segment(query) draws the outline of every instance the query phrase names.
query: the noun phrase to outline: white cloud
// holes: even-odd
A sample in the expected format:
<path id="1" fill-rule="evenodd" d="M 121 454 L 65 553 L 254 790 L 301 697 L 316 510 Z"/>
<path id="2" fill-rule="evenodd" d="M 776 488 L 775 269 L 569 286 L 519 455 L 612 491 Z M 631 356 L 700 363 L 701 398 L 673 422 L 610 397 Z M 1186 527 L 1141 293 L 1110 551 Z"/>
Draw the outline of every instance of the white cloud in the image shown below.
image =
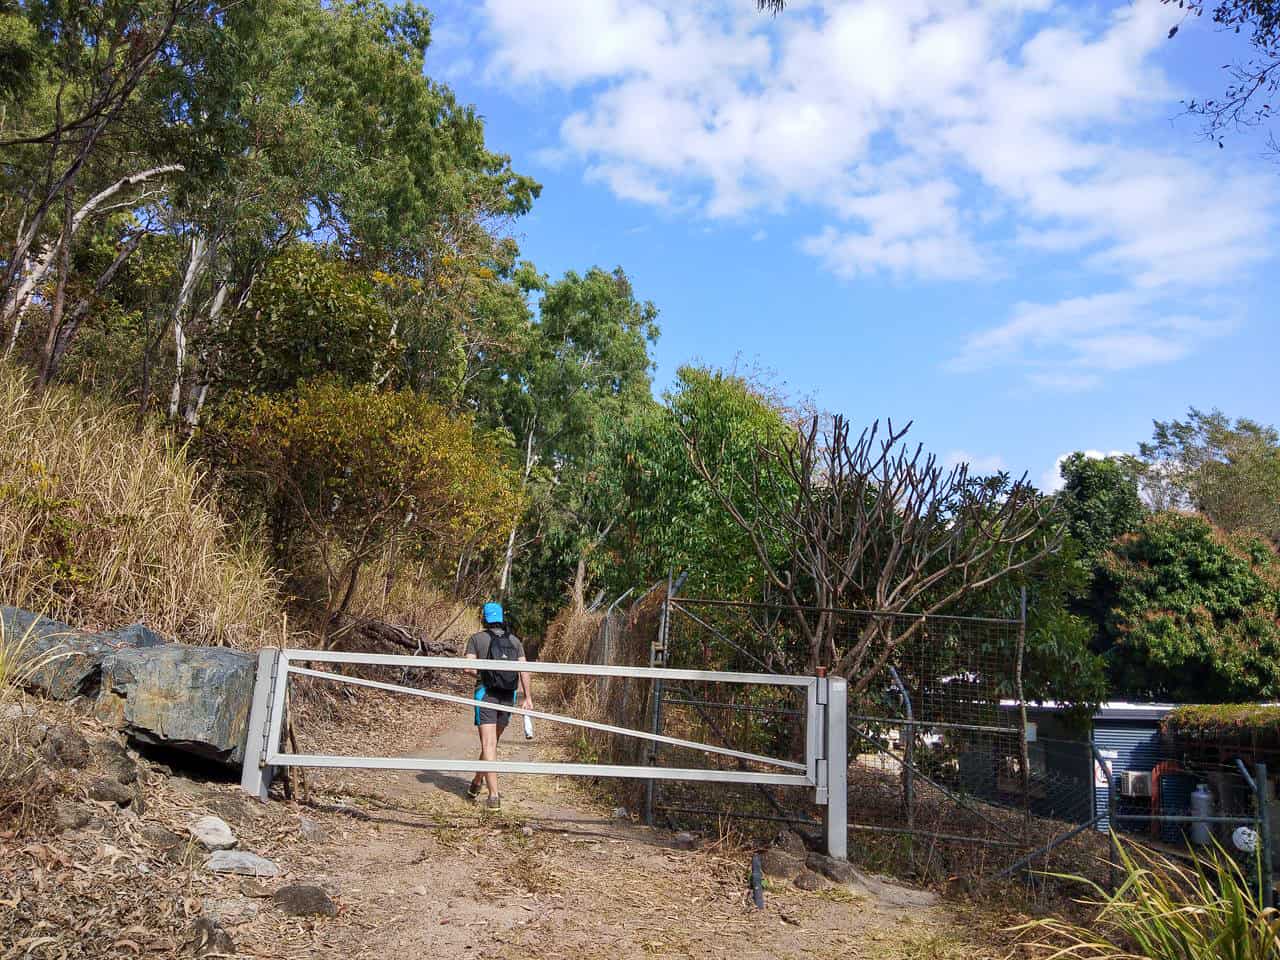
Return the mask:
<path id="1" fill-rule="evenodd" d="M 1017 273 L 1020 259 L 1053 258 L 1068 288 L 1057 302 L 1019 304 L 1010 318 L 970 337 L 951 367 L 973 371 L 994 362 L 1027 364 L 1033 385 L 1084 389 L 1111 371 L 1176 360 L 1224 328 L 1177 303 L 1196 302 L 1184 295 L 1212 289 L 1267 255 L 1275 191 L 1269 179 L 1225 173 L 1186 153 L 1153 148 L 1142 123 L 1169 116 L 1179 95 L 1157 61 L 1177 12 L 1157 0 L 1133 0 L 1106 14 L 1065 0 L 834 0 L 790 4 L 785 15 L 769 18 L 741 0 L 546 0 L 533 11 L 525 0 L 485 0 L 486 36 L 495 39 L 489 69 L 494 78 L 569 91 L 574 105 L 561 124 L 559 150 L 579 161 L 592 178 L 628 200 L 665 208 L 693 206 L 709 217 L 736 218 L 803 207 L 821 218 L 800 246 L 838 276 L 874 273 L 948 281 Z"/>
<path id="2" fill-rule="evenodd" d="M 949 470 L 961 464 L 967 464 L 971 475 L 978 476 L 994 474 L 1008 469 L 1003 457 L 999 455 L 975 455 L 963 450 L 952 450 L 942 458 L 942 465 Z"/>
<path id="3" fill-rule="evenodd" d="M 1059 455 L 1055 460 L 1053 467 L 1042 474 L 1040 482 L 1040 490 L 1050 493 L 1060 490 L 1064 484 L 1061 474 L 1061 467 L 1063 462 L 1076 451 L 1069 451 Z M 1126 452 L 1114 450 L 1106 453 L 1093 449 L 1081 451 L 1086 458 L 1100 460 L 1109 458 L 1127 456 Z"/>
<path id="4" fill-rule="evenodd" d="M 971 335 L 949 366 L 956 371 L 973 372 L 1016 363 L 1030 369 L 1029 378 L 1037 386 L 1068 390 L 1089 388 L 1099 382 L 1105 374 L 1172 362 L 1191 353 L 1204 340 L 1227 333 L 1232 326 L 1230 319 L 1208 319 L 1197 313 L 1186 312 L 1187 304 L 1173 304 L 1142 288 L 1065 299 L 1049 304 L 1023 302 L 1014 306 L 1011 320 Z M 1205 303 L 1204 312 L 1221 313 L 1222 305 Z"/>

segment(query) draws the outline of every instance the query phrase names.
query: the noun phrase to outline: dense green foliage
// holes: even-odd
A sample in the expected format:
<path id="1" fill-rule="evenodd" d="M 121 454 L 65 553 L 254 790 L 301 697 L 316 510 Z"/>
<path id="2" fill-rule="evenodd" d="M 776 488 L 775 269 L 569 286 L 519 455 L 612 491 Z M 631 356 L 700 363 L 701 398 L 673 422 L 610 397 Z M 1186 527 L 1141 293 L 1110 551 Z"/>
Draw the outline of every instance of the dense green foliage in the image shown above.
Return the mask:
<path id="1" fill-rule="evenodd" d="M 1232 702 L 1280 697 L 1280 560 L 1267 542 L 1253 535 L 1221 533 L 1202 517 L 1168 512 L 1150 516 L 1132 533 L 1120 538 L 1103 560 L 1096 589 L 1105 613 L 1100 638 L 1116 688 L 1131 696 L 1186 702 Z"/>
<path id="2" fill-rule="evenodd" d="M 789 432 L 782 409 L 759 388 L 740 376 L 684 366 L 661 405 L 651 405 L 611 427 L 608 443 L 602 446 L 595 469 L 602 483 L 614 487 L 621 508 L 610 544 L 608 583 L 614 591 L 662 577 L 671 570 L 689 572 L 687 593 L 697 596 L 759 598 L 763 588 L 758 560 L 745 532 L 720 508 L 713 493 L 691 465 L 686 446 L 696 431 L 698 443 L 714 454 L 740 482 L 747 482 L 756 463 L 758 446 L 779 443 Z"/>
<path id="3" fill-rule="evenodd" d="M 1060 468 L 1064 486 L 1057 496 L 1067 515 L 1067 531 L 1078 548 L 1080 559 L 1087 564 L 1093 564 L 1116 538 L 1136 528 L 1144 514 L 1134 467 L 1124 461 L 1111 458 L 1096 459 L 1077 452 L 1066 458 Z"/>
<path id="4" fill-rule="evenodd" d="M 301 381 L 329 375 L 352 384 L 385 382 L 395 371 L 399 351 L 390 311 L 377 297 L 371 281 L 340 263 L 325 258 L 319 249 L 299 243 L 272 259 L 241 309 L 234 311 L 218 335 L 218 388 L 273 393 L 291 389 Z"/>
<path id="5" fill-rule="evenodd" d="M 359 511 L 407 481 L 370 461 L 362 490 L 345 489 L 342 506 L 321 519 L 298 470 L 323 487 L 337 482 L 353 457 L 410 456 L 440 442 L 459 446 L 435 456 L 482 457 L 503 488 L 488 511 L 458 513 L 470 529 L 464 549 L 454 528 L 408 524 L 423 553 L 435 550 L 453 592 L 514 588 L 542 618 L 563 601 L 566 578 L 599 544 L 604 504 L 590 503 L 582 471 L 604 436 L 601 425 L 651 401 L 649 377 L 656 309 L 635 297 L 624 271 L 592 269 L 553 281 L 522 260 L 505 228 L 529 209 L 541 188 L 488 146 L 481 117 L 424 72 L 431 17 L 420 5 L 380 0 L 251 0 L 226 7 L 200 3 L 31 2 L 0 5 L 0 47 L 5 51 L 0 113 L 0 350 L 28 361 L 42 383 L 70 379 L 134 404 L 139 424 L 158 414 L 178 433 L 198 435 L 239 516 L 270 531 L 278 562 L 303 599 L 333 607 L 332 570 L 312 586 L 297 531 L 324 525 L 307 548 L 339 572 L 358 568 L 373 535 L 355 534 Z M 396 404 L 435 402 L 433 417 L 401 411 L 400 434 L 390 430 L 377 390 L 393 390 Z M 261 444 L 266 436 L 288 441 L 292 467 Z M 292 475 L 298 488 L 283 496 L 282 478 Z"/>

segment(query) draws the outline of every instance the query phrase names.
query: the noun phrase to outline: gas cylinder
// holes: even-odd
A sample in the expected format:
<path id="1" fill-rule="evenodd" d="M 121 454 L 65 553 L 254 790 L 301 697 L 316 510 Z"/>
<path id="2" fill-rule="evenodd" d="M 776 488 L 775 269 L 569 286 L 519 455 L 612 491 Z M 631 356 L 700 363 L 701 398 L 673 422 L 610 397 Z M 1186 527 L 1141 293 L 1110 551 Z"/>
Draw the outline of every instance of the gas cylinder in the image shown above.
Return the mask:
<path id="1" fill-rule="evenodd" d="M 1192 793 L 1190 799 L 1190 810 L 1193 817 L 1209 817 L 1213 815 L 1213 798 L 1207 784 L 1201 782 Z M 1211 825 L 1201 820 L 1197 820 L 1192 823 L 1191 830 L 1191 840 L 1194 845 L 1208 845 L 1211 841 Z"/>

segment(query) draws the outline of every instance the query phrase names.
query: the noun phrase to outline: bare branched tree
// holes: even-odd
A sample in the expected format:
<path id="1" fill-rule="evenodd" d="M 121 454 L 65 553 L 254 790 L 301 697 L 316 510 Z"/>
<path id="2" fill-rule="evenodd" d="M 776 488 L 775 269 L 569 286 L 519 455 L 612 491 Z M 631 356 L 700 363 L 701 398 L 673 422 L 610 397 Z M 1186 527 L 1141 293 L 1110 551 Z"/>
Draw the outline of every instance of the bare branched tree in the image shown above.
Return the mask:
<path id="1" fill-rule="evenodd" d="M 896 431 L 891 422 L 882 434 L 878 423 L 854 436 L 847 420 L 836 416 L 825 430 L 821 419 L 813 416 L 780 449 L 761 448 L 750 477 L 725 475 L 717 458 L 690 435 L 685 440 L 694 467 L 753 544 L 770 585 L 794 612 L 808 643 L 808 669 L 826 665 L 849 679 L 857 693 L 878 676 L 895 651 L 921 633 L 927 616 L 945 611 L 963 597 L 1036 562 L 1061 545 L 1062 528 L 1052 508 L 1024 478 L 972 478 L 965 463 L 948 469 L 931 454 L 902 444 L 909 427 Z M 884 615 L 866 618 L 866 626 L 852 637 L 838 631 L 840 609 L 866 609 Z"/>

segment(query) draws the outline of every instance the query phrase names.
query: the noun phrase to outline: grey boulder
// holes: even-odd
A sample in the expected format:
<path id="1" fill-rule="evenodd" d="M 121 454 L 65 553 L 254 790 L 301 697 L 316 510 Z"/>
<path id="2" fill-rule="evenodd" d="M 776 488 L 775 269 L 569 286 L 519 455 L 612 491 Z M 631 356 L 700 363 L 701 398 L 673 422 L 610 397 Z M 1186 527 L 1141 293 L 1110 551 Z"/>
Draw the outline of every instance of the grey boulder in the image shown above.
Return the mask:
<path id="1" fill-rule="evenodd" d="M 256 669 L 256 658 L 229 649 L 171 644 L 162 647 L 121 650 L 104 657 L 98 713 L 138 742 L 187 752 L 225 764 L 239 765 L 243 758 Z"/>
<path id="2" fill-rule="evenodd" d="M 334 916 L 338 913 L 336 906 L 325 890 L 314 884 L 297 883 L 285 886 L 276 891 L 273 896 L 273 901 L 277 907 L 287 914 L 295 916 Z"/>
<path id="3" fill-rule="evenodd" d="M 792 879 L 805 869 L 805 862 L 798 857 L 794 856 L 779 848 L 771 848 L 764 852 L 761 858 L 762 871 L 766 876 L 783 879 Z"/>
<path id="4" fill-rule="evenodd" d="M 0 610 L 0 630 L 8 643 L 19 644 L 21 667 L 31 671 L 24 684 L 53 699 L 66 700 L 84 694 L 91 694 L 98 684 L 104 657 L 119 650 L 151 647 L 167 644 L 165 638 L 139 623 L 116 630 L 98 633 L 82 631 L 61 622 L 11 606 L 2 606 Z"/>

